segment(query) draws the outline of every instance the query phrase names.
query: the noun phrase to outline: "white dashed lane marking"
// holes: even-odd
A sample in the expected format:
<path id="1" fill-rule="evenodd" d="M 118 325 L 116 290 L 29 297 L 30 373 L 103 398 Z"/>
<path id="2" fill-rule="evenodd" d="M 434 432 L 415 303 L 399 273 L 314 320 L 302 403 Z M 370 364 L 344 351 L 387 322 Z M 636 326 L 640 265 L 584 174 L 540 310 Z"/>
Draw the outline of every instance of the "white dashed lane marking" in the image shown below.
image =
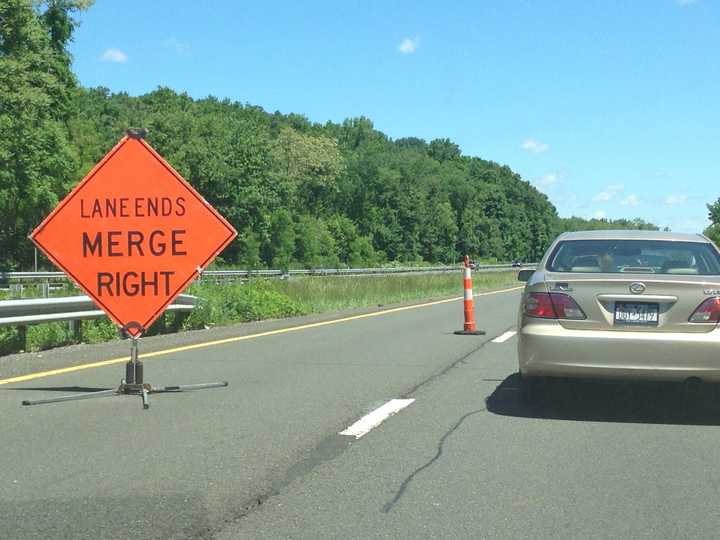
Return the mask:
<path id="1" fill-rule="evenodd" d="M 345 430 L 339 433 L 341 435 L 353 436 L 358 439 L 366 434 L 371 430 L 379 425 L 390 416 L 405 408 L 415 401 L 414 399 L 393 399 L 361 418 Z"/>
<path id="2" fill-rule="evenodd" d="M 514 336 L 517 332 L 518 331 L 508 331 L 492 340 L 493 343 L 503 343 L 505 342 Z"/>

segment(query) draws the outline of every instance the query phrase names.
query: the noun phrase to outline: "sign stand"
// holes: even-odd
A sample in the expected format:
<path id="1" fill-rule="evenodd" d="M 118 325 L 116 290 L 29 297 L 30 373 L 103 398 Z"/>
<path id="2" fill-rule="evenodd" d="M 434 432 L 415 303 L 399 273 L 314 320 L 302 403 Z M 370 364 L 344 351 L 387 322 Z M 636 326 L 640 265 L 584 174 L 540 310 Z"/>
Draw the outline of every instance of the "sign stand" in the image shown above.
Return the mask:
<path id="1" fill-rule="evenodd" d="M 226 387 L 230 384 L 226 381 L 168 386 L 153 386 L 143 381 L 143 363 L 139 360 L 138 343 L 143 330 L 140 324 L 135 322 L 131 322 L 122 329 L 126 330 L 130 328 L 141 330 L 135 335 L 129 334 L 131 342 L 130 351 L 130 359 L 125 366 L 126 375 L 118 387 L 114 389 L 97 391 L 79 394 L 73 394 L 52 398 L 36 400 L 24 400 L 21 404 L 26 406 L 79 400 L 116 395 L 137 395 L 142 397 L 143 409 L 149 409 L 149 394 L 178 392 L 202 389 Z"/>

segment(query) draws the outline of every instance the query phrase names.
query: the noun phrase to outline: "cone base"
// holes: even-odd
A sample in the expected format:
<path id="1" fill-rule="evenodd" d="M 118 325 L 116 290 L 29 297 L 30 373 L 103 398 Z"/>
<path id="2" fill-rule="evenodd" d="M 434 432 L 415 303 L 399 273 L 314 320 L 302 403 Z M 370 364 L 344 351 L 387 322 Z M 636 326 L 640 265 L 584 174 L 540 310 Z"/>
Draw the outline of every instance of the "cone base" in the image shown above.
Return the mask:
<path id="1" fill-rule="evenodd" d="M 469 331 L 471 330 L 459 330 L 454 332 L 455 335 L 485 335 L 486 333 L 485 331 L 479 330 Z"/>

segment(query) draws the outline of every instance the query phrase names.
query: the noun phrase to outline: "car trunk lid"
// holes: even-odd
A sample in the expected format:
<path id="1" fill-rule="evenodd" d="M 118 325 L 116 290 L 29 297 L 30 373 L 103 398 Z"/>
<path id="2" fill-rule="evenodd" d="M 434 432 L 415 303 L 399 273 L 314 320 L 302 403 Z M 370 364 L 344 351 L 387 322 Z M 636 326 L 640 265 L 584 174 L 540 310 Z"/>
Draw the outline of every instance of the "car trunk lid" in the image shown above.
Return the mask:
<path id="1" fill-rule="evenodd" d="M 561 319 L 559 324 L 568 329 L 625 331 L 705 333 L 716 327 L 716 323 L 690 323 L 689 319 L 698 307 L 709 298 L 720 295 L 720 279 L 713 280 L 710 276 L 654 275 L 640 273 L 631 275 L 603 274 L 547 273 L 545 277 L 546 292 L 568 294 L 580 307 L 587 317 L 582 320 Z"/>

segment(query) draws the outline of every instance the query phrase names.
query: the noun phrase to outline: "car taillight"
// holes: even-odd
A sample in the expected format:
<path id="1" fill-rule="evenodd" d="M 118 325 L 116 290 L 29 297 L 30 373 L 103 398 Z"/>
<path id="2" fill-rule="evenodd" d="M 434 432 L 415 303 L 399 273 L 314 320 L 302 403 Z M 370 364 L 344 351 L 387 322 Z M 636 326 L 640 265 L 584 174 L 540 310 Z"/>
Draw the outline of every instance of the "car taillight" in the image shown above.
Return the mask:
<path id="1" fill-rule="evenodd" d="M 531 317 L 554 319 L 568 319 L 581 320 L 587 317 L 571 296 L 560 293 L 530 293 L 525 304 L 525 314 Z"/>
<path id="2" fill-rule="evenodd" d="M 698 323 L 716 323 L 720 321 L 720 297 L 714 297 L 706 300 L 696 309 L 689 319 L 689 322 Z"/>
<path id="3" fill-rule="evenodd" d="M 525 304 L 525 314 L 531 317 L 556 319 L 557 317 L 553 304 L 548 293 L 530 293 Z"/>

